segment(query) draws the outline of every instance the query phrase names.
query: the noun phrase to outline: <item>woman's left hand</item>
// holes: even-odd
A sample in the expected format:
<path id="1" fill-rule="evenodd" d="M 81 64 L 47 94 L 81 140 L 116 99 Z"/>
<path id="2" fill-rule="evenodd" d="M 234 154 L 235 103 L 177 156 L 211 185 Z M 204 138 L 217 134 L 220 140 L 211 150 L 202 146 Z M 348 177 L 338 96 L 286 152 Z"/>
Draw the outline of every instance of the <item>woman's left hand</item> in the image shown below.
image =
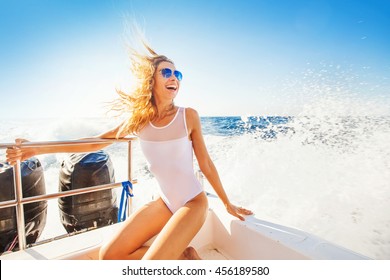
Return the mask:
<path id="1" fill-rule="evenodd" d="M 245 219 L 242 215 L 251 215 L 254 213 L 250 210 L 246 209 L 242 207 L 238 207 L 230 203 L 226 205 L 227 212 L 234 216 L 238 218 L 242 221 L 246 220 Z"/>

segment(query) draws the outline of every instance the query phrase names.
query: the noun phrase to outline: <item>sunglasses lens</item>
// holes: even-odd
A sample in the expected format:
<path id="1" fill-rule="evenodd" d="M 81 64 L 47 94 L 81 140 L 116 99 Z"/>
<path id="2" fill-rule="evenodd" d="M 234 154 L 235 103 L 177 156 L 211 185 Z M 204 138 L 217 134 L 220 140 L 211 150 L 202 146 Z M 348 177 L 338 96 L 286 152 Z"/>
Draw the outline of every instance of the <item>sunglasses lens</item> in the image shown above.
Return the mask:
<path id="1" fill-rule="evenodd" d="M 172 70 L 168 68 L 163 68 L 165 69 L 161 69 L 161 73 L 164 78 L 169 78 L 172 74 Z"/>
<path id="2" fill-rule="evenodd" d="M 160 70 L 163 77 L 166 78 L 166 79 L 171 77 L 172 75 L 172 70 L 168 68 L 164 68 Z M 178 81 L 181 81 L 182 79 L 182 73 L 180 71 L 176 70 L 175 69 L 174 74 Z"/>
<path id="3" fill-rule="evenodd" d="M 174 73 L 174 74 L 178 81 L 181 81 L 182 79 L 182 73 L 179 71 L 175 70 Z"/>

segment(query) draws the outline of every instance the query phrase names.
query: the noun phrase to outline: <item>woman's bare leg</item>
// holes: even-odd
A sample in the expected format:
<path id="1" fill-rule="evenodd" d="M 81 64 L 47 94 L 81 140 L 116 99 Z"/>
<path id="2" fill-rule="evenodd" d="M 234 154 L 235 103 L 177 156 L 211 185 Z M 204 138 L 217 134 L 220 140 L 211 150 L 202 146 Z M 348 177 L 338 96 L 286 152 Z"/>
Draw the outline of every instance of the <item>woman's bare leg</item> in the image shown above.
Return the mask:
<path id="1" fill-rule="evenodd" d="M 99 253 L 99 259 L 141 259 L 149 248 L 142 245 L 157 234 L 158 234 L 172 216 L 172 214 L 163 201 L 160 198 L 147 204 L 139 209 L 124 222 L 121 228 L 110 241 L 102 247 Z"/>
<path id="2" fill-rule="evenodd" d="M 174 214 L 163 228 L 143 257 L 143 259 L 159 259 L 164 260 L 184 258 L 186 249 L 193 238 L 202 226 L 206 218 L 207 214 L 208 204 L 206 195 L 203 192 L 187 203 L 177 211 Z"/>

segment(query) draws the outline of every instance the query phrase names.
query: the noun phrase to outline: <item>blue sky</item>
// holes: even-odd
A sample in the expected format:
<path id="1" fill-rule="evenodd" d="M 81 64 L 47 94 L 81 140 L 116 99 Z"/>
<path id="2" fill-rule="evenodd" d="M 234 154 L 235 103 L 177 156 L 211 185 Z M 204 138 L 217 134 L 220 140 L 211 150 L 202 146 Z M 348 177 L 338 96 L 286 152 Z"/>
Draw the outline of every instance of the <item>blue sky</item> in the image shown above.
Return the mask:
<path id="1" fill-rule="evenodd" d="M 390 1 L 365 0 L 361 1 L 331 0 L 327 1 L 279 0 L 235 1 L 163 1 L 119 0 L 97 1 L 51 1 L 47 0 L 13 1 L 0 0 L 0 118 L 32 117 L 68 117 L 103 116 L 107 109 L 105 104 L 116 97 L 115 88 L 128 89 L 131 83 L 125 40 L 129 34 L 125 24 L 135 21 L 142 26 L 149 42 L 157 52 L 166 55 L 175 61 L 176 67 L 183 72 L 184 77 L 176 104 L 194 107 L 202 115 L 299 115 L 305 107 L 326 96 L 348 95 L 362 103 L 366 102 L 383 106 L 390 103 Z"/>

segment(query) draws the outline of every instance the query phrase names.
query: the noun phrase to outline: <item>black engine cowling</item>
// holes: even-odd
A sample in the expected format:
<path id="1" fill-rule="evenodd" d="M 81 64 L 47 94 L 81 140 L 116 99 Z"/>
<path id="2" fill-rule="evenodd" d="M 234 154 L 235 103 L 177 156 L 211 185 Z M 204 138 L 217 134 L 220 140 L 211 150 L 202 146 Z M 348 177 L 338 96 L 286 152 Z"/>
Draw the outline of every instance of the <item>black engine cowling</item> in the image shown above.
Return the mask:
<path id="1" fill-rule="evenodd" d="M 117 200 L 115 190 L 103 190 L 101 191 L 60 198 L 58 200 L 61 221 L 63 225 L 68 233 L 90 228 L 95 227 L 100 227 L 112 224 L 117 222 L 118 210 L 116 204 Z M 62 162 L 59 177 L 59 191 L 64 191 L 111 183 L 115 183 L 114 169 L 111 161 L 108 155 L 103 151 L 84 154 L 72 154 Z"/>
<path id="2" fill-rule="evenodd" d="M 31 158 L 21 163 L 22 189 L 23 197 L 28 197 L 45 194 L 46 192 L 43 168 L 40 162 L 37 158 Z M 42 202 L 29 203 L 24 205 L 24 212 L 26 235 L 26 240 L 27 244 L 35 243 L 45 227 L 47 215 L 47 201 L 40 201 Z M 16 213 L 15 207 L 1 208 L 0 215 L 0 253 L 18 248 Z M 14 179 L 14 172 L 13 167 L 4 162 L 0 164 L 0 201 L 15 200 Z"/>

